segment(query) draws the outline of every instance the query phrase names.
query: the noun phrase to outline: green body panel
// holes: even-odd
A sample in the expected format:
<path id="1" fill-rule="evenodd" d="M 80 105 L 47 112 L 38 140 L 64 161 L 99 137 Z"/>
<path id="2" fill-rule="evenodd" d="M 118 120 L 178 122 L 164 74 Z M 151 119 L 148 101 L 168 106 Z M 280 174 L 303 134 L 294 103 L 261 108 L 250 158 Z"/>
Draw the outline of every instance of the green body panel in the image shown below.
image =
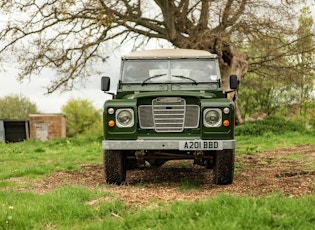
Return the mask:
<path id="1" fill-rule="evenodd" d="M 134 85 L 135 91 L 121 90 L 121 86 L 118 86 L 117 94 L 114 98 L 126 99 L 130 99 L 148 97 L 157 97 L 162 95 L 165 96 L 180 96 L 184 95 L 197 97 L 202 98 L 222 98 L 226 97 L 222 90 L 218 84 L 204 84 L 196 85 L 198 86 L 187 84 L 176 84 L 176 86 L 169 84 L 154 84 L 150 85 L 141 86 L 137 85 Z M 213 86 L 214 90 L 208 90 Z M 128 88 L 127 85 L 123 88 Z M 178 89 L 182 88 L 182 90 Z"/>
<path id="2" fill-rule="evenodd" d="M 147 98 L 166 97 L 172 96 L 177 97 L 175 96 L 181 97 L 185 96 L 186 97 L 207 98 L 214 98 L 218 97 L 213 93 L 196 91 L 156 91 L 154 92 L 147 92 L 131 93 L 124 95 L 123 99 L 136 99 Z"/>
<path id="3" fill-rule="evenodd" d="M 107 139 L 111 139 L 115 140 L 122 139 L 122 140 L 127 139 L 136 139 L 137 137 L 137 123 L 135 122 L 134 126 L 133 126 L 129 128 L 120 128 L 115 125 L 114 127 L 109 127 L 107 122 L 111 120 L 115 121 L 115 114 L 110 115 L 109 113 L 108 115 L 108 108 L 112 108 L 116 110 L 122 108 L 130 108 L 134 110 L 135 121 L 137 121 L 137 100 L 127 99 L 112 99 L 114 100 L 110 100 L 106 101 L 104 105 L 103 116 L 104 138 Z"/>
<path id="4" fill-rule="evenodd" d="M 223 98 L 217 98 L 213 92 L 187 91 L 177 91 L 173 92 L 167 91 L 160 91 L 156 92 L 144 92 L 124 94 L 123 99 L 119 93 L 118 93 L 115 99 L 107 101 L 104 106 L 103 120 L 104 124 L 104 135 L 106 140 L 125 140 L 148 139 L 155 139 L 159 140 L 172 139 L 202 139 L 225 140 L 234 138 L 234 121 L 235 123 L 234 105 L 233 101 Z M 152 129 L 141 129 L 138 123 L 137 108 L 141 105 L 152 105 L 152 100 L 158 97 L 172 97 L 180 97 L 185 99 L 187 105 L 200 105 L 200 114 L 199 127 L 192 129 L 184 129 L 183 132 L 167 133 L 158 133 Z M 134 111 L 135 119 L 135 123 L 133 127 L 128 128 L 108 127 L 108 120 L 115 120 L 115 115 L 108 114 L 108 108 L 114 108 L 115 110 L 121 108 L 132 108 Z M 222 120 L 230 120 L 230 126 L 226 127 L 222 126 L 213 128 L 208 128 L 203 125 L 203 111 L 207 108 L 224 108 L 227 107 L 230 109 L 230 113 L 226 115 L 227 114 L 222 113 Z"/>
<path id="5" fill-rule="evenodd" d="M 211 99 L 213 100 L 207 99 L 201 100 L 201 116 L 202 118 L 203 111 L 208 108 L 224 108 L 226 107 L 230 109 L 230 113 L 226 114 L 222 113 L 222 120 L 229 120 L 230 122 L 230 126 L 226 127 L 222 126 L 215 128 L 211 128 L 205 127 L 202 123 L 202 130 L 201 139 L 234 139 L 235 114 L 234 111 L 235 111 L 235 107 L 234 102 L 228 99 L 224 98 L 220 98 L 218 99 Z"/>

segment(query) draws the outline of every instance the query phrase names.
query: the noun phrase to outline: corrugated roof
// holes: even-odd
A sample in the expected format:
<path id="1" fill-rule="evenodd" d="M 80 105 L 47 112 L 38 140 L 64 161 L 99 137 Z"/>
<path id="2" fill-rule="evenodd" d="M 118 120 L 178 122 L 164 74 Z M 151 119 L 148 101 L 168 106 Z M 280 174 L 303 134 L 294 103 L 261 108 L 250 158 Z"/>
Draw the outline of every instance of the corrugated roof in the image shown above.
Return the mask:
<path id="1" fill-rule="evenodd" d="M 204 50 L 186 49 L 156 49 L 154 50 L 136 51 L 130 54 L 122 56 L 123 59 L 136 59 L 141 58 L 145 59 L 152 58 L 216 58 L 217 56 L 216 54 L 212 54 L 209 52 Z"/>

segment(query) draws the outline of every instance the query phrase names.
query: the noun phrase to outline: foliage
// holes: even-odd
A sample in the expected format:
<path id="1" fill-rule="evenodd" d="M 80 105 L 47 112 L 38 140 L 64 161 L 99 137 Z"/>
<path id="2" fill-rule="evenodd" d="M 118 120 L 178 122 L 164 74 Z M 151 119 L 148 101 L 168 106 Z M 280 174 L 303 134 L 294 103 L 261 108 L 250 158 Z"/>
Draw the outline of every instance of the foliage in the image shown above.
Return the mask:
<path id="1" fill-rule="evenodd" d="M 13 50 L 17 58 L 17 62 L 23 66 L 21 76 L 25 77 L 34 75 L 46 68 L 57 69 L 58 73 L 48 88 L 48 92 L 52 92 L 60 88 L 71 89 L 76 80 L 95 74 L 96 69 L 90 67 L 105 60 L 110 47 L 119 47 L 123 44 L 133 43 L 135 48 L 139 47 L 143 48 L 150 39 L 165 40 L 169 42 L 168 46 L 203 49 L 218 54 L 224 78 L 229 76 L 231 70 L 240 77 L 245 74 L 247 67 L 245 56 L 240 54 L 239 50 L 244 50 L 244 44 L 254 44 L 257 40 L 264 41 L 281 34 L 285 37 L 292 38 L 296 33 L 296 10 L 305 2 L 300 0 L 282 1 L 267 1 L 263 0 L 249 1 L 237 1 L 233 0 L 217 1 L 167 1 L 163 0 L 137 1 L 96 0 L 68 1 L 52 1 L 48 4 L 44 1 L 31 1 L 14 0 L 10 1 L 2 1 L 0 6 L 7 19 L 0 34 L 1 45 L 0 54 L 4 55 Z M 284 47 L 288 50 L 293 46 L 290 38 L 276 43 L 269 52 L 261 58 L 250 58 L 250 65 L 252 70 L 268 66 L 272 68 L 278 58 L 283 58 L 283 54 L 279 56 L 272 52 Z M 289 67 L 278 64 L 277 68 Z M 296 53 L 288 52 L 287 57 Z M 224 81 L 225 87 L 228 81 Z"/>
<path id="2" fill-rule="evenodd" d="M 279 117 L 275 116 L 267 116 L 266 118 L 262 120 L 258 120 L 254 122 L 247 122 L 243 124 L 240 126 L 236 127 L 235 131 L 235 135 L 238 136 L 248 135 L 253 136 L 259 136 L 263 135 L 267 133 L 278 134 L 276 135 L 283 134 L 289 132 L 306 132 L 306 128 L 305 128 L 304 124 L 299 123 L 299 122 L 287 120 L 284 118 Z"/>
<path id="3" fill-rule="evenodd" d="M 248 73 L 246 77 L 242 80 L 241 85 L 241 89 L 238 94 L 241 108 L 242 114 L 245 118 L 255 113 L 263 111 L 269 114 L 274 114 L 278 110 L 280 105 L 283 104 L 283 101 L 279 101 L 286 98 L 285 95 L 280 94 L 280 97 L 276 96 L 276 92 L 278 84 L 274 79 L 270 79 L 266 77 L 253 73 Z"/>
<path id="4" fill-rule="evenodd" d="M 96 109 L 91 102 L 85 99 L 78 99 L 70 98 L 66 104 L 62 106 L 62 112 L 65 114 L 67 123 L 67 135 L 69 136 L 73 136 L 78 134 L 82 134 L 93 128 L 96 128 L 95 124 L 96 125 L 100 125 L 101 121 L 101 111 Z"/>
<path id="5" fill-rule="evenodd" d="M 270 37 L 258 36 L 253 39 L 253 44 L 248 44 L 247 49 L 248 58 L 251 64 L 249 71 L 245 78 L 242 79 L 239 95 L 241 106 L 241 110 L 245 117 L 254 114 L 254 113 L 263 111 L 269 114 L 273 114 L 282 106 L 286 106 L 293 101 L 293 97 L 296 95 L 291 90 L 291 86 L 299 76 L 295 71 L 294 68 L 283 68 L 283 66 L 289 66 L 290 62 L 287 54 L 289 50 L 282 44 L 288 42 L 287 39 L 280 36 L 269 34 Z M 258 68 L 256 65 L 263 62 L 263 65 Z M 279 57 L 277 59 L 273 58 L 275 56 Z"/>
<path id="6" fill-rule="evenodd" d="M 133 49 L 144 48 L 150 40 L 168 42 L 163 46 L 206 50 L 218 55 L 222 79 L 222 87 L 224 91 L 229 91 L 229 78 L 230 74 L 236 74 L 240 80 L 248 70 L 256 74 L 270 78 L 280 77 L 284 79 L 290 76 L 282 70 L 297 70 L 298 74 L 305 76 L 304 70 L 314 69 L 314 62 L 303 62 L 302 69 L 295 68 L 296 62 L 287 62 L 302 53 L 313 53 L 308 47 L 297 45 L 309 41 L 310 37 L 297 36 L 296 20 L 297 10 L 302 7 L 305 2 L 300 0 L 282 1 L 268 1 L 264 0 L 248 1 L 225 0 L 221 1 L 182 1 L 174 0 L 122 1 L 110 0 L 52 1 L 48 3 L 44 1 L 31 1 L 14 0 L 1 2 L 0 6 L 7 19 L 0 33 L 0 58 L 10 56 L 7 60 L 13 60 L 21 66 L 20 79 L 40 74 L 43 69 L 53 69 L 57 73 L 54 79 L 47 88 L 48 94 L 62 88 L 62 90 L 72 89 L 76 81 L 98 73 L 97 65 L 107 60 L 109 52 L 126 44 Z M 236 98 L 236 123 L 242 123 L 242 116 Z M 264 52 L 248 52 L 247 47 L 253 47 L 257 44 Z M 233 98 L 236 92 L 229 92 L 229 98 Z"/>
<path id="7" fill-rule="evenodd" d="M 104 133 L 103 126 L 103 121 L 101 117 L 97 120 L 86 130 L 84 132 L 82 135 L 85 136 L 96 136 L 103 137 Z"/>
<path id="8" fill-rule="evenodd" d="M 304 104 L 312 99 L 312 93 L 314 89 L 314 70 L 313 66 L 315 54 L 314 43 L 314 34 L 312 33 L 313 19 L 308 6 L 301 9 L 298 28 L 294 37 L 285 37 L 282 35 L 270 33 L 263 35 L 253 35 L 252 42 L 246 45 L 246 50 L 250 66 L 248 73 L 241 83 L 241 89 L 239 95 L 241 111 L 245 117 L 255 113 L 263 111 L 269 114 L 276 114 L 280 111 L 283 116 L 292 115 L 291 107 L 295 106 L 296 111 L 293 115 L 302 115 Z M 293 42 L 289 47 L 283 44 Z"/>
<path id="9" fill-rule="evenodd" d="M 304 104 L 302 112 L 302 116 L 306 125 L 306 126 L 311 127 L 315 130 L 315 97 L 313 101 L 305 101 Z"/>
<path id="10" fill-rule="evenodd" d="M 295 101 L 299 106 L 299 111 L 301 115 L 302 113 L 304 104 L 311 99 L 311 95 L 314 89 L 314 77 L 315 73 L 314 68 L 308 68 L 310 64 L 315 62 L 315 57 L 314 52 L 315 43 L 312 32 L 314 23 L 313 17 L 309 7 L 305 7 L 301 10 L 301 14 L 299 18 L 299 25 L 297 33 L 298 41 L 296 44 L 297 55 L 296 56 L 296 68 L 298 72 L 303 74 L 294 76 L 296 77 L 295 83 L 293 88 L 296 95 Z"/>
<path id="11" fill-rule="evenodd" d="M 29 118 L 29 114 L 35 113 L 39 112 L 37 108 L 36 104 L 32 103 L 28 98 L 23 96 L 24 95 L 9 95 L 11 96 L 6 96 L 2 98 L 0 98 L 0 119 L 21 120 L 28 120 Z"/>

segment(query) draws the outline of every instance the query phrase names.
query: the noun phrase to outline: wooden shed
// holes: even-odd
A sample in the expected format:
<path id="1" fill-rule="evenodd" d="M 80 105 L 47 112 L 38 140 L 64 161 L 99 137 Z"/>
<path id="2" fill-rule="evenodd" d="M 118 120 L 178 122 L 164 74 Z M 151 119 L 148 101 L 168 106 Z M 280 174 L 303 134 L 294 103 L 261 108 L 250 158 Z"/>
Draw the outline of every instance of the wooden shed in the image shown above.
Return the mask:
<path id="1" fill-rule="evenodd" d="M 29 114 L 30 132 L 30 138 L 33 138 L 43 140 L 48 140 L 56 138 L 62 138 L 66 137 L 66 119 L 65 115 L 61 114 Z"/>
<path id="2" fill-rule="evenodd" d="M 0 120 L 0 141 L 11 142 L 17 142 L 29 139 L 29 121 L 25 120 Z"/>

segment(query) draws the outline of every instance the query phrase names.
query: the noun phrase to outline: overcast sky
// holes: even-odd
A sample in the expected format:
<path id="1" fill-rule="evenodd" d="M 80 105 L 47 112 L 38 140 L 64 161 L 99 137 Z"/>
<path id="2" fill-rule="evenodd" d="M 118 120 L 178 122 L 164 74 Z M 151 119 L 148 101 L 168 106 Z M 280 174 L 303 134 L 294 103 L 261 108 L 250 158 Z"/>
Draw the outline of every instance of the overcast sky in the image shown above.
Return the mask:
<path id="1" fill-rule="evenodd" d="M 36 104 L 41 113 L 61 113 L 61 108 L 70 98 L 81 99 L 89 99 L 97 109 L 102 109 L 104 101 L 113 97 L 101 91 L 101 76 L 109 76 L 111 79 L 111 92 L 116 92 L 116 90 L 120 72 L 121 56 L 131 53 L 132 46 L 126 46 L 118 50 L 117 48 L 115 53 L 111 54 L 107 61 L 100 66 L 96 66 L 97 70 L 100 70 L 102 74 L 88 77 L 84 85 L 80 84 L 76 84 L 74 89 L 69 92 L 60 92 L 58 91 L 48 95 L 46 94 L 48 85 L 50 84 L 50 80 L 53 79 L 54 75 L 50 70 L 43 72 L 38 76 L 34 76 L 30 80 L 26 79 L 22 82 L 17 81 L 18 71 L 10 63 L 5 65 L 0 71 L 0 98 L 14 94 L 22 95 L 28 98 L 32 102 Z M 147 44 L 145 49 L 154 49 L 159 47 L 170 48 L 171 46 L 169 43 L 161 41 L 156 41 L 152 40 Z M 3 71 L 3 69 L 7 70 Z"/>
<path id="2" fill-rule="evenodd" d="M 59 91 L 52 94 L 46 95 L 47 89 L 46 89 L 53 75 L 51 72 L 42 73 L 41 76 L 33 77 L 30 81 L 25 79 L 22 83 L 17 80 L 17 71 L 13 68 L 7 66 L 5 72 L 1 71 L 0 74 L 0 97 L 16 94 L 25 96 L 32 102 L 36 104 L 41 113 L 60 113 L 62 105 L 66 104 L 70 98 L 78 98 L 90 100 L 96 108 L 101 109 L 104 101 L 110 97 L 100 90 L 101 76 L 110 76 L 113 80 L 118 78 L 119 70 L 120 64 L 119 66 L 120 58 L 118 57 L 114 57 L 108 63 L 101 67 L 103 74 L 98 76 L 91 76 L 87 81 L 84 87 L 79 84 L 70 92 L 60 93 Z"/>

